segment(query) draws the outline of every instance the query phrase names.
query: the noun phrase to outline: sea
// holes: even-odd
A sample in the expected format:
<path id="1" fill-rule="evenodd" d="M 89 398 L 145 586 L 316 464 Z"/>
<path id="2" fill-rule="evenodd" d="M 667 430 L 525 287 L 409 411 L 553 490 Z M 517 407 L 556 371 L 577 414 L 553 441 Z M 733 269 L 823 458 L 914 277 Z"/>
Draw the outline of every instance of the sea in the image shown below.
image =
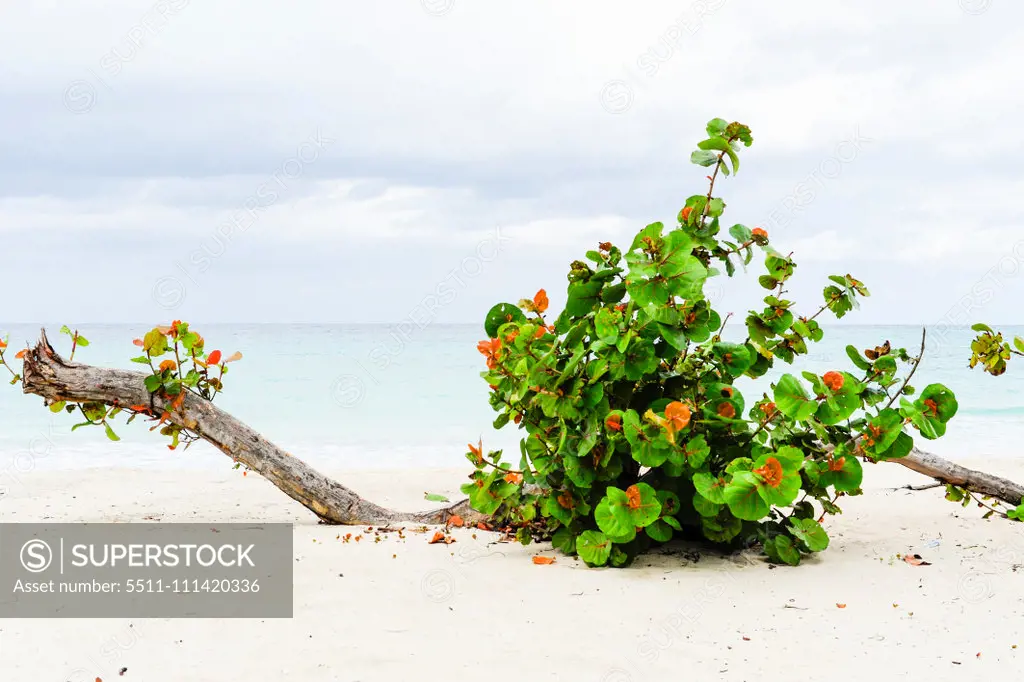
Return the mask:
<path id="1" fill-rule="evenodd" d="M 475 344 L 485 336 L 482 325 L 431 325 L 421 328 L 406 325 L 248 324 L 192 325 L 207 339 L 207 350 L 220 349 L 227 355 L 240 350 L 244 359 L 231 365 L 217 404 L 312 466 L 331 471 L 468 467 L 465 445 L 482 440 L 487 449 L 502 449 L 518 464 L 518 432 L 513 424 L 495 431 L 486 382 L 479 375 L 486 368 Z M 43 406 L 42 398 L 23 394 L 20 385 L 0 385 L 0 482 L 34 471 L 106 467 L 151 468 L 230 468 L 232 460 L 204 442 L 174 450 L 140 418 L 128 426 L 121 417 L 114 427 L 120 441 L 110 441 L 101 428 L 71 429 L 79 415 L 53 414 Z M 1011 362 L 1008 373 L 998 378 L 968 368 L 972 333 L 968 328 L 929 329 L 925 357 L 913 381 L 919 389 L 935 381 L 955 391 L 960 407 L 943 438 L 933 441 L 915 438 L 920 447 L 953 459 L 1020 457 L 1024 434 L 1024 361 Z M 921 343 L 921 327 L 826 325 L 824 339 L 791 366 L 779 361 L 772 374 L 853 370 L 844 347 L 871 348 L 887 341 L 916 355 Z M 76 351 L 75 361 L 106 367 L 139 368 L 128 360 L 139 352 L 132 342 L 153 325 L 139 324 L 104 325 L 83 323 L 74 326 L 91 344 Z M 0 335 L 9 335 L 10 359 L 16 349 L 39 338 L 40 324 L 0 325 Z M 50 340 L 66 357 L 71 339 L 58 333 L 59 325 L 47 325 Z M 740 339 L 745 335 L 741 325 L 728 325 L 724 337 Z M 1005 333 L 1024 335 L 1024 327 L 1008 327 Z"/>

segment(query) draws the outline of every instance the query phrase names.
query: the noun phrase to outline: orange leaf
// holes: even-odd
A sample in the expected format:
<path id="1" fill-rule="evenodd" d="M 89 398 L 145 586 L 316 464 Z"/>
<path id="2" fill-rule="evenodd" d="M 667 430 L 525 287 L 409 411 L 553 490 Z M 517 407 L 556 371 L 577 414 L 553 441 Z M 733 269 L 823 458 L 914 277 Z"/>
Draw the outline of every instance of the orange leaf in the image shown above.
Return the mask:
<path id="1" fill-rule="evenodd" d="M 483 463 L 482 450 L 482 440 L 481 438 L 477 446 L 470 444 L 466 444 L 470 451 L 475 457 L 478 463 Z"/>
<path id="2" fill-rule="evenodd" d="M 556 560 L 555 557 L 550 557 L 537 555 L 532 557 L 533 563 L 537 565 L 547 565 L 555 563 Z"/>
<path id="3" fill-rule="evenodd" d="M 224 364 L 237 361 L 242 359 L 243 356 L 241 352 L 236 351 L 235 353 L 223 360 Z"/>
<path id="4" fill-rule="evenodd" d="M 781 484 L 783 477 L 783 467 L 777 458 L 773 457 L 768 457 L 763 466 L 752 470 L 752 473 L 759 475 L 768 487 L 777 488 Z"/>
<path id="5" fill-rule="evenodd" d="M 220 350 L 213 350 L 207 357 L 206 361 L 208 365 L 216 365 L 220 363 L 221 358 L 222 354 Z"/>
<path id="6" fill-rule="evenodd" d="M 671 422 L 674 431 L 678 431 L 687 427 L 690 422 L 691 416 L 691 412 L 688 406 L 679 401 L 675 401 L 666 406 L 665 411 L 665 418 Z"/>
<path id="7" fill-rule="evenodd" d="M 7 348 L 7 343 L 1 339 L 0 340 L 0 350 Z"/>
<path id="8" fill-rule="evenodd" d="M 476 528 L 486 531 L 491 531 L 492 527 L 488 524 L 485 522 L 481 521 L 476 524 Z"/>
<path id="9" fill-rule="evenodd" d="M 836 371 L 828 371 L 823 376 L 823 384 L 833 391 L 838 391 L 843 387 L 845 379 L 843 375 Z"/>
<path id="10" fill-rule="evenodd" d="M 759 238 L 766 239 L 769 237 L 767 231 L 759 227 L 755 227 L 752 231 L 752 235 Z"/>
<path id="11" fill-rule="evenodd" d="M 447 525 L 457 527 L 464 527 L 464 520 L 458 515 L 452 515 L 448 520 Z"/>
<path id="12" fill-rule="evenodd" d="M 444 542 L 445 538 L 444 533 L 440 531 L 436 531 L 432 538 L 428 542 L 428 544 L 434 544 Z"/>
<path id="13" fill-rule="evenodd" d="M 641 493 L 636 485 L 632 485 L 625 491 L 628 499 L 627 507 L 632 510 L 640 509 L 641 503 Z"/>
<path id="14" fill-rule="evenodd" d="M 534 297 L 534 304 L 538 313 L 542 313 L 546 311 L 549 305 L 549 301 L 545 289 L 540 289 Z"/>
<path id="15" fill-rule="evenodd" d="M 836 603 L 836 607 L 841 609 L 845 609 L 847 605 L 844 603 Z"/>
<path id="16" fill-rule="evenodd" d="M 607 428 L 613 431 L 622 431 L 622 419 L 621 415 L 617 414 L 613 414 L 606 417 L 605 424 Z"/>
<path id="17" fill-rule="evenodd" d="M 142 347 L 144 344 L 142 339 L 136 338 L 138 339 L 133 339 L 132 343 L 138 347 Z"/>
<path id="18" fill-rule="evenodd" d="M 919 554 L 912 555 L 908 555 L 904 556 L 904 561 L 912 566 L 926 566 L 931 565 L 931 563 L 923 560 Z"/>
<path id="19" fill-rule="evenodd" d="M 16 360 L 17 359 L 21 359 L 25 357 L 27 355 L 28 349 L 24 349 L 20 351 L 15 355 Z"/>
<path id="20" fill-rule="evenodd" d="M 176 361 L 168 359 L 160 363 L 159 368 L 161 372 L 166 371 L 174 371 L 177 367 Z"/>
<path id="21" fill-rule="evenodd" d="M 504 480 L 509 483 L 516 485 L 522 482 L 523 478 L 521 474 L 514 472 L 509 472 L 504 476 Z"/>
<path id="22" fill-rule="evenodd" d="M 719 416 L 729 419 L 736 417 L 736 410 L 732 403 L 728 402 L 721 402 L 716 411 Z"/>

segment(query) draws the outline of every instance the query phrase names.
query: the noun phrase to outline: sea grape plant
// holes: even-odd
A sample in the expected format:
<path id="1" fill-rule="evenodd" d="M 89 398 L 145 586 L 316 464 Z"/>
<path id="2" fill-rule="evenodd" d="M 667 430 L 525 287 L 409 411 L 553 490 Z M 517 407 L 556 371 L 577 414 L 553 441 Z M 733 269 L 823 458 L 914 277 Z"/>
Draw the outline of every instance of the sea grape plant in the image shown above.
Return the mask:
<path id="1" fill-rule="evenodd" d="M 717 178 L 738 172 L 740 151 L 752 143 L 750 128 L 714 118 L 690 161 L 710 169 L 708 191 L 688 197 L 672 227 L 659 222 L 644 227 L 624 250 L 605 241 L 569 266 L 566 308 L 551 321 L 545 290 L 517 303 L 499 303 L 488 312 L 478 349 L 485 357 L 495 429 L 512 424 L 523 431 L 518 467 L 503 461 L 503 453 L 470 444 L 467 456 L 475 467 L 464 489 L 474 508 L 514 527 L 521 542 L 550 538 L 555 547 L 592 565 L 624 566 L 646 549 L 679 536 L 697 536 L 722 545 L 759 544 L 771 561 L 797 565 L 805 554 L 825 550 L 830 540 L 822 524 L 825 515 L 839 513 L 838 498 L 861 493 L 862 463 L 905 457 L 912 449 L 915 431 L 928 440 L 942 436 L 958 405 L 953 393 L 940 383 L 927 386 L 917 396 L 909 381 L 921 359 L 886 342 L 864 351 L 847 346 L 851 367 L 823 373 L 786 373 L 771 383 L 765 376 L 778 359 L 790 365 L 824 335 L 817 318 L 827 312 L 842 319 L 870 292 L 851 274 L 830 276 L 819 308 L 803 315 L 785 295 L 796 265 L 790 255 L 773 247 L 766 229 L 736 224 L 724 230 L 725 201 L 715 194 Z M 708 299 L 705 287 L 709 279 L 746 270 L 756 258 L 764 268 L 757 280 L 768 294 L 745 318 L 740 340 L 725 340 L 725 320 Z M 742 393 L 736 383 L 744 376 L 757 386 Z"/>

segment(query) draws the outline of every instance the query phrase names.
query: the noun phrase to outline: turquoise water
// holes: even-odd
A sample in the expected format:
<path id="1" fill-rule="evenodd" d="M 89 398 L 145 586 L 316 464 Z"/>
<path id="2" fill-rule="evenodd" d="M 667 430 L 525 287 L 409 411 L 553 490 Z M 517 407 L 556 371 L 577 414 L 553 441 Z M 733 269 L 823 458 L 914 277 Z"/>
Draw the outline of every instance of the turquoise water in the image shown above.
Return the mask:
<path id="1" fill-rule="evenodd" d="M 242 351 L 245 359 L 234 365 L 217 403 L 310 464 L 331 469 L 463 467 L 465 444 L 482 437 L 486 446 L 517 452 L 517 433 L 511 426 L 494 433 L 486 385 L 479 376 L 484 361 L 474 347 L 484 334 L 478 325 L 389 326 L 385 325 L 197 325 L 211 350 Z M 39 397 L 21 395 L 20 387 L 0 385 L 0 476 L 26 470 L 104 466 L 159 467 L 230 467 L 232 461 L 204 443 L 173 452 L 140 421 L 116 428 L 123 441 L 110 443 L 99 428 L 70 432 L 74 417 L 45 410 Z M 998 379 L 967 368 L 971 333 L 968 329 L 932 330 L 926 356 L 914 382 L 919 388 L 930 382 L 943 382 L 957 393 L 961 407 L 943 440 L 919 443 L 940 455 L 963 458 L 1016 456 L 1024 439 L 1024 361 Z M 864 349 L 888 340 L 915 353 L 920 344 L 920 328 L 911 327 L 832 326 L 810 355 L 791 367 L 783 364 L 774 373 L 807 371 L 818 372 L 852 367 L 843 350 L 848 342 Z M 75 360 L 110 367 L 133 368 L 128 359 L 137 353 L 130 341 L 146 331 L 146 325 L 81 325 L 77 327 L 93 344 L 79 351 Z M 9 334 L 12 348 L 38 336 L 39 325 L 0 325 Z M 68 352 L 67 337 L 59 337 L 58 351 Z M 730 326 L 730 330 L 741 336 L 743 328 Z M 1005 330 L 1024 335 L 1024 327 Z M 49 327 L 54 340 L 59 325 Z"/>

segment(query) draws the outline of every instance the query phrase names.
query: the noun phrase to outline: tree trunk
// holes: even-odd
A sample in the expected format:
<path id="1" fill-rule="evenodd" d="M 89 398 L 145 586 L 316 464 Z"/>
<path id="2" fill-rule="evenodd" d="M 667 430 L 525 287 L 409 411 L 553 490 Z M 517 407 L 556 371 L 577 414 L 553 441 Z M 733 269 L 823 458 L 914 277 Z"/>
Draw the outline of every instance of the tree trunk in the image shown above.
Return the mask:
<path id="1" fill-rule="evenodd" d="M 101 368 L 69 362 L 58 355 L 49 343 L 44 330 L 40 342 L 24 357 L 23 376 L 23 392 L 42 396 L 49 403 L 60 401 L 79 402 L 97 401 L 112 406 L 152 405 L 157 415 L 163 410 L 170 412 L 169 421 L 195 433 L 230 457 L 262 475 L 286 494 L 310 510 L 324 522 L 353 525 L 386 525 L 404 522 L 442 524 L 457 513 L 467 522 L 474 523 L 484 517 L 471 509 L 467 500 L 439 509 L 415 513 L 400 512 L 388 509 L 364 499 L 347 487 L 325 476 L 265 438 L 247 425 L 200 397 L 189 393 L 179 409 L 173 410 L 165 400 L 149 394 L 143 383 L 145 375 L 138 372 Z"/>
<path id="2" fill-rule="evenodd" d="M 893 461 L 932 478 L 941 483 L 957 485 L 972 492 L 993 497 L 1012 505 L 1019 505 L 1024 499 L 1024 487 L 1006 479 L 983 472 L 966 468 L 915 447 L 907 456 Z"/>
<path id="3" fill-rule="evenodd" d="M 170 421 L 206 440 L 230 457 L 260 474 L 327 523 L 355 525 L 385 525 L 407 522 L 439 525 L 457 514 L 470 524 L 486 518 L 470 508 L 467 499 L 436 510 L 412 513 L 390 510 L 362 498 L 352 490 L 322 474 L 266 439 L 250 427 L 202 398 L 189 392 L 180 408 L 172 410 L 167 401 L 149 394 L 143 383 L 145 375 L 138 372 L 100 368 L 66 361 L 56 353 L 48 341 L 44 329 L 39 343 L 24 357 L 23 392 L 41 396 L 48 401 L 99 402 L 112 406 L 153 405 L 155 411 L 168 410 Z M 908 456 L 893 461 L 941 482 L 963 487 L 973 492 L 994 497 L 1012 505 L 1020 504 L 1024 495 L 1024 487 L 1005 479 L 966 468 L 915 448 Z"/>

